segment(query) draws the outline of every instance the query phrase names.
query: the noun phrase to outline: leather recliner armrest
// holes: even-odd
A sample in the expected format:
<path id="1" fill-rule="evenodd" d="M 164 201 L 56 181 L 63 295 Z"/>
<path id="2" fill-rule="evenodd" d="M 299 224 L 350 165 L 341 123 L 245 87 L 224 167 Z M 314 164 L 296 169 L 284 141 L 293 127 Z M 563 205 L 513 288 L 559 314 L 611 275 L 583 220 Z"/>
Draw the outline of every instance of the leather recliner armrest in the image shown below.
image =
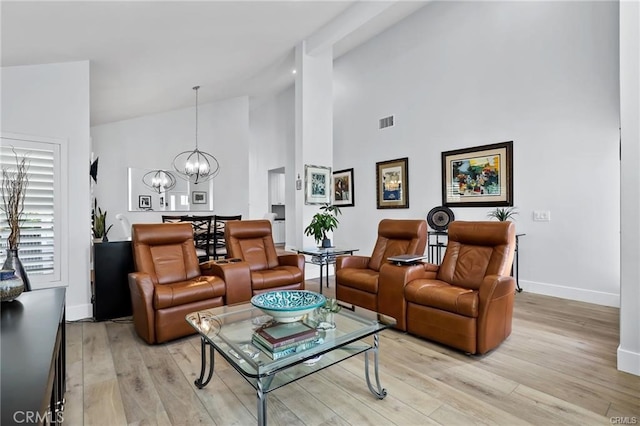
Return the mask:
<path id="1" fill-rule="evenodd" d="M 134 326 L 139 335 L 148 343 L 152 344 L 156 342 L 155 331 L 155 312 L 153 306 L 153 299 L 155 291 L 155 286 L 149 274 L 140 272 L 136 272 L 128 274 L 128 280 L 132 304 Z"/>
<path id="2" fill-rule="evenodd" d="M 479 300 L 480 308 L 485 308 L 490 304 L 492 300 L 500 298 L 515 292 L 515 278 L 510 276 L 489 275 L 484 277 L 483 281 L 479 289 Z M 481 316 L 482 312 L 480 312 Z"/>
<path id="3" fill-rule="evenodd" d="M 513 301 L 516 287 L 515 278 L 508 276 L 489 275 L 485 277 L 479 289 L 479 311 L 477 320 L 478 324 L 477 345 L 477 352 L 482 353 L 496 346 L 510 335 L 511 329 L 513 306 Z"/>
<path id="4" fill-rule="evenodd" d="M 362 256 L 353 255 L 349 256 L 340 256 L 336 258 L 336 271 L 344 268 L 367 269 L 369 262 L 371 258 L 367 256 Z"/>
<path id="5" fill-rule="evenodd" d="M 278 256 L 278 261 L 280 266 L 293 266 L 298 267 L 304 274 L 305 256 L 298 254 L 286 254 Z"/>
<path id="6" fill-rule="evenodd" d="M 433 272 L 437 273 L 439 270 L 439 265 L 434 264 L 426 262 L 422 262 L 421 264 L 424 272 Z"/>
<path id="7" fill-rule="evenodd" d="M 249 302 L 252 296 L 251 273 L 249 263 L 242 261 L 238 262 L 220 263 L 214 261 L 211 261 L 200 264 L 202 275 L 211 276 L 219 276 L 225 283 L 225 305 Z"/>

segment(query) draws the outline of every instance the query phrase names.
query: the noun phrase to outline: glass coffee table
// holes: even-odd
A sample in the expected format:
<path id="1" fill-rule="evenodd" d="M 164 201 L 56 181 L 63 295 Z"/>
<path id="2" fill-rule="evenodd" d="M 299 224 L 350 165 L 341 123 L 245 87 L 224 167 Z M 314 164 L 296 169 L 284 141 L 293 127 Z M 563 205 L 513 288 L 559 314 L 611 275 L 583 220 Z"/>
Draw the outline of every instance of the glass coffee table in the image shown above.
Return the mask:
<path id="1" fill-rule="evenodd" d="M 266 396 L 270 392 L 361 353 L 365 354 L 364 373 L 367 385 L 372 394 L 379 399 L 383 399 L 388 392 L 380 386 L 378 357 L 379 343 L 379 332 L 395 325 L 396 321 L 390 317 L 356 307 L 352 310 L 345 308 L 334 314 L 335 329 L 329 330 L 321 330 L 317 344 L 309 348 L 278 359 L 273 359 L 268 354 L 251 343 L 254 330 L 272 319 L 250 304 L 234 305 L 195 312 L 187 315 L 186 320 L 201 336 L 201 367 L 200 376 L 194 383 L 200 389 L 206 386 L 212 378 L 214 369 L 214 351 L 218 353 L 257 390 L 257 419 L 259 425 L 266 425 Z M 307 325 L 314 326 L 318 323 L 312 314 L 302 319 Z M 373 366 L 374 382 L 370 379 L 369 354 L 373 355 Z"/>

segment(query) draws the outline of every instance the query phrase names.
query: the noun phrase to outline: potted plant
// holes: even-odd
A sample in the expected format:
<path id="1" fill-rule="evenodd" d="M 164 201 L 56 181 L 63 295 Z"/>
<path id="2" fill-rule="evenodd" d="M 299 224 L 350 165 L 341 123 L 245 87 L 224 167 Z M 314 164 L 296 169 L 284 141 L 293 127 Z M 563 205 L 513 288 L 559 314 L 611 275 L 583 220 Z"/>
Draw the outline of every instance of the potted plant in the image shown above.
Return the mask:
<path id="1" fill-rule="evenodd" d="M 21 233 L 21 226 L 24 221 L 24 203 L 29 182 L 29 164 L 27 156 L 19 157 L 14 148 L 13 152 L 15 157 L 15 167 L 2 167 L 2 183 L 1 187 L 2 197 L 2 202 L 0 208 L 5 214 L 9 230 L 9 235 L 7 238 L 7 257 L 2 267 L 3 270 L 14 270 L 16 275 L 23 281 L 25 291 L 31 291 L 30 282 L 21 261 L 18 256 L 18 252 Z"/>
<path id="2" fill-rule="evenodd" d="M 494 218 L 500 221 L 506 221 L 510 219 L 515 220 L 514 216 L 518 214 L 517 207 L 503 207 L 501 208 L 499 207 L 494 210 L 490 211 L 487 215 L 488 218 Z"/>
<path id="3" fill-rule="evenodd" d="M 339 222 L 337 216 L 341 213 L 339 207 L 334 205 L 326 204 L 321 207 L 319 212 L 314 215 L 310 224 L 304 230 L 305 235 L 314 237 L 316 243 L 322 242 L 322 247 L 325 248 L 331 247 L 331 240 L 327 237 L 327 233 L 337 228 Z"/>
<path id="4" fill-rule="evenodd" d="M 95 240 L 99 241 L 108 242 L 107 234 L 113 225 L 106 226 L 106 220 L 107 212 L 105 209 L 104 213 L 97 205 L 97 199 L 94 199 L 94 207 L 92 211 L 93 231 L 93 235 Z"/>

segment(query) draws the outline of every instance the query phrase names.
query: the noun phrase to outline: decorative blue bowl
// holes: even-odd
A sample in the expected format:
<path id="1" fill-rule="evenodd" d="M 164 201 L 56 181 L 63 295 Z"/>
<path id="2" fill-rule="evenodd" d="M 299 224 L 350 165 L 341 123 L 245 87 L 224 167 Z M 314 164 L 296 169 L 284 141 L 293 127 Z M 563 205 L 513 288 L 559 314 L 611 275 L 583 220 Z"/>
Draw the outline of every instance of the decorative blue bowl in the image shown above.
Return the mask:
<path id="1" fill-rule="evenodd" d="M 271 316 L 277 321 L 282 322 L 293 322 L 299 320 L 305 315 L 319 307 L 324 306 L 326 300 L 325 296 L 311 291 L 301 290 L 284 290 L 280 291 L 273 291 L 260 294 L 253 296 L 251 300 L 251 304 Z"/>

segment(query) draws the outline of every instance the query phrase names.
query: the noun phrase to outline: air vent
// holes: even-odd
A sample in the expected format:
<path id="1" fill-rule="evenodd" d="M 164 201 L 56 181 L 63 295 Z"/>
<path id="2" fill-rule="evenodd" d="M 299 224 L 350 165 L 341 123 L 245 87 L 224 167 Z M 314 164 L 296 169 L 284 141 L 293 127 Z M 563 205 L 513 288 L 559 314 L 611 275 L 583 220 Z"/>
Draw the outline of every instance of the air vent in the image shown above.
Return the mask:
<path id="1" fill-rule="evenodd" d="M 382 129 L 394 126 L 394 115 L 386 117 L 380 119 L 379 122 L 379 129 Z"/>

